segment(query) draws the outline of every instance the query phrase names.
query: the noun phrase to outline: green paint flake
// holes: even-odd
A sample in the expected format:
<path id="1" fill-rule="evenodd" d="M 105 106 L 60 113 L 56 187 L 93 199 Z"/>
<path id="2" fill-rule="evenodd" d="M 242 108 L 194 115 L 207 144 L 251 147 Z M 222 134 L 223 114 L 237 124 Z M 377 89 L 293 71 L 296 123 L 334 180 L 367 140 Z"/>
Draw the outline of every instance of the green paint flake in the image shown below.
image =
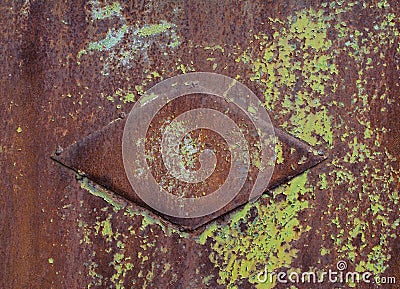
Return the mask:
<path id="1" fill-rule="evenodd" d="M 143 96 L 139 99 L 139 103 L 143 106 L 150 102 L 158 97 L 159 96 L 153 93 L 150 94 L 147 94 Z"/>
<path id="2" fill-rule="evenodd" d="M 216 45 L 214 46 L 205 46 L 204 49 L 206 50 L 210 50 L 214 51 L 219 50 L 222 52 L 224 52 L 224 48 L 220 45 Z"/>
<path id="3" fill-rule="evenodd" d="M 254 106 L 250 105 L 252 106 L 249 106 L 247 110 L 248 110 L 248 112 L 252 114 L 256 114 L 258 112 L 258 108 Z"/>
<path id="4" fill-rule="evenodd" d="M 154 24 L 145 26 L 137 31 L 137 33 L 139 36 L 146 37 L 154 35 L 160 34 L 174 27 L 174 25 L 165 21 L 163 21 L 159 24 Z"/>
<path id="5" fill-rule="evenodd" d="M 89 28 L 96 30 L 97 23 L 102 20 L 107 19 L 114 19 L 117 24 L 109 25 L 106 36 L 99 40 L 95 35 L 88 45 L 80 50 L 77 54 L 77 64 L 81 65 L 84 59 L 100 52 L 104 52 L 99 56 L 103 63 L 103 68 L 100 75 L 107 76 L 120 68 L 131 68 L 135 59 L 140 55 L 146 61 L 150 61 L 146 50 L 153 45 L 157 46 L 163 51 L 163 55 L 168 55 L 167 48 L 175 49 L 180 45 L 181 41 L 179 36 L 176 31 L 176 25 L 163 20 L 156 24 L 145 23 L 141 28 L 137 24 L 131 25 L 122 12 L 123 8 L 119 2 L 114 2 L 108 5 L 103 6 L 97 1 L 90 1 L 89 9 L 91 13 L 91 24 Z"/>
<path id="6" fill-rule="evenodd" d="M 110 29 L 107 34 L 105 38 L 96 42 L 94 42 L 90 43 L 88 47 L 85 51 L 101 51 L 110 50 L 120 43 L 128 30 L 128 26 L 124 25 L 119 29 L 118 30 L 114 29 Z M 83 53 L 77 53 L 80 57 Z"/>
<path id="7" fill-rule="evenodd" d="M 53 264 L 54 263 L 54 259 L 53 258 L 49 258 L 48 261 L 49 264 Z"/>
<path id="8" fill-rule="evenodd" d="M 140 231 L 144 231 L 147 227 L 152 226 L 159 226 L 166 236 L 171 236 L 175 234 L 182 238 L 187 238 L 191 235 L 178 229 L 173 226 L 168 226 L 163 222 L 149 214 L 147 211 L 140 209 L 136 209 L 129 207 L 128 207 L 124 213 L 124 214 L 133 218 L 140 217 L 142 217 L 142 223 L 140 228 L 139 229 Z"/>
<path id="9" fill-rule="evenodd" d="M 113 260 L 110 265 L 112 265 L 115 271 L 115 273 L 111 276 L 110 280 L 114 283 L 115 287 L 121 289 L 125 288 L 124 285 L 125 277 L 128 272 L 132 270 L 134 266 L 133 265 L 129 260 L 132 258 L 128 257 L 125 257 L 124 253 L 119 252 L 115 252 Z"/>
<path id="10" fill-rule="evenodd" d="M 113 194 L 105 190 L 101 189 L 89 182 L 90 181 L 86 178 L 81 178 L 83 179 L 78 182 L 80 182 L 80 186 L 91 194 L 98 197 L 102 198 L 102 199 L 113 207 L 114 211 L 118 211 L 126 206 L 126 203 L 114 197 Z"/>
<path id="11" fill-rule="evenodd" d="M 17 133 L 21 133 L 22 132 L 22 128 L 20 126 L 16 129 Z"/>
<path id="12" fill-rule="evenodd" d="M 210 286 L 210 283 L 211 281 L 214 277 L 215 276 L 211 274 L 211 275 L 206 276 L 202 279 L 202 283 L 208 286 Z"/>
<path id="13" fill-rule="evenodd" d="M 329 254 L 331 250 L 330 250 L 326 248 L 322 247 L 320 250 L 321 257 L 322 256 L 324 256 Z"/>
<path id="14" fill-rule="evenodd" d="M 327 179 L 326 174 L 321 174 L 319 175 L 320 181 L 320 188 L 321 190 L 329 188 L 328 187 L 328 183 Z"/>
<path id="15" fill-rule="evenodd" d="M 112 3 L 112 4 L 101 7 L 98 1 L 90 1 L 89 3 L 94 7 L 92 11 L 92 19 L 95 20 L 101 20 L 109 18 L 116 16 L 121 16 L 121 12 L 122 8 L 120 4 L 121 3 L 116 2 Z"/>
<path id="16" fill-rule="evenodd" d="M 314 113 L 301 111 L 297 111 L 295 115 L 291 119 L 291 124 L 295 126 L 293 130 L 294 134 L 312 145 L 315 145 L 321 142 L 317 138 L 319 135 L 327 144 L 332 145 L 333 143 L 333 135 L 331 127 L 331 120 L 327 112 L 327 108 L 322 108 L 318 113 Z"/>
<path id="17" fill-rule="evenodd" d="M 102 222 L 102 227 L 103 227 L 101 232 L 103 236 L 107 238 L 107 240 L 111 240 L 111 239 L 113 236 L 112 226 L 109 219 L 106 219 L 106 220 Z"/>
<path id="18" fill-rule="evenodd" d="M 77 59 L 80 59 L 83 55 L 87 54 L 87 51 L 84 49 L 83 49 L 79 51 L 77 55 Z M 77 63 L 80 64 L 80 62 Z"/>
<path id="19" fill-rule="evenodd" d="M 297 249 L 292 248 L 292 243 L 300 238 L 309 228 L 302 225 L 297 218 L 298 214 L 308 208 L 310 204 L 305 200 L 300 200 L 299 197 L 313 191 L 307 184 L 307 172 L 295 178 L 288 184 L 281 187 L 274 191 L 274 195 L 284 194 L 287 200 L 277 201 L 268 197 L 261 198 L 266 205 L 259 202 L 247 204 L 243 209 L 231 215 L 228 224 L 220 226 L 216 223 L 210 224 L 206 229 L 197 239 L 198 244 L 204 244 L 209 240 L 214 251 L 210 256 L 210 261 L 220 269 L 217 283 L 226 284 L 230 289 L 239 280 L 244 278 L 255 285 L 259 266 L 267 266 L 267 270 L 271 272 L 279 268 L 288 268 L 297 255 Z M 256 284 L 256 288 L 273 288 L 273 284 Z M 256 216 L 253 221 L 247 221 L 254 212 Z M 246 226 L 245 230 L 240 229 L 242 225 Z"/>
<path id="20" fill-rule="evenodd" d="M 277 164 L 282 164 L 284 162 L 283 153 L 283 149 L 282 145 L 284 145 L 278 140 L 275 145 L 276 161 Z"/>
<path id="21" fill-rule="evenodd" d="M 125 95 L 123 99 L 124 103 L 133 102 L 135 101 L 135 95 L 132 93 L 129 93 L 125 94 Z"/>

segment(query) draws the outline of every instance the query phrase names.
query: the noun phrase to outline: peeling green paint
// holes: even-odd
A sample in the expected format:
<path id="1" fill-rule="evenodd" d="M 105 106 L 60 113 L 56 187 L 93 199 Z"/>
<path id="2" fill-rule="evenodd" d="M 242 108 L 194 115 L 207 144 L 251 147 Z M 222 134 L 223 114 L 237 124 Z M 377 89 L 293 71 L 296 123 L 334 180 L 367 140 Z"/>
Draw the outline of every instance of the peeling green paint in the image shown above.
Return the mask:
<path id="1" fill-rule="evenodd" d="M 163 20 L 159 23 L 153 24 L 148 23 L 140 27 L 137 25 L 130 25 L 122 12 L 123 8 L 119 2 L 114 2 L 110 4 L 103 6 L 97 1 L 90 1 L 91 17 L 91 24 L 100 20 L 107 19 L 116 19 L 123 25 L 118 25 L 109 28 L 105 37 L 99 40 L 90 42 L 86 47 L 81 49 L 77 54 L 77 62 L 79 66 L 82 63 L 83 59 L 92 54 L 96 54 L 100 52 L 106 53 L 105 57 L 101 57 L 104 61 L 103 68 L 101 72 L 103 76 L 110 76 L 110 67 L 119 68 L 130 68 L 133 62 L 139 55 L 148 60 L 147 49 L 152 45 L 158 45 L 165 53 L 167 47 L 171 49 L 175 49 L 179 46 L 181 41 L 176 29 L 176 25 Z M 166 37 L 158 37 L 160 36 L 168 36 Z"/>
<path id="2" fill-rule="evenodd" d="M 269 19 L 275 33 L 271 35 L 260 33 L 254 35 L 252 46 L 239 53 L 235 61 L 251 67 L 253 73 L 249 80 L 262 84 L 267 108 L 278 112 L 277 118 L 289 116 L 281 126 L 312 145 L 326 145 L 333 149 L 343 144 L 350 149 L 340 151 L 345 156 L 335 155 L 327 166 L 332 168 L 332 172 L 320 174 L 318 185 L 319 193 L 336 191 L 329 196 L 328 211 L 323 214 L 333 217 L 334 234 L 330 236 L 336 246 L 333 250 L 322 247 L 320 251 L 322 257 L 337 252 L 343 260 L 348 260 L 355 263 L 358 271 L 369 270 L 378 276 L 386 271 L 389 258 L 389 239 L 397 236 L 392 229 L 397 228 L 389 218 L 389 213 L 400 211 L 398 206 L 399 198 L 398 192 L 393 190 L 395 175 L 400 173 L 392 168 L 396 158 L 387 155 L 380 145 L 382 137 L 387 131 L 383 128 L 373 128 L 369 120 L 370 100 L 375 99 L 388 99 L 388 103 L 393 102 L 385 94 L 369 96 L 366 91 L 366 71 L 377 66 L 373 59 L 384 57 L 381 52 L 387 43 L 391 43 L 399 34 L 394 24 L 395 15 L 391 13 L 381 15 L 375 26 L 376 32 L 357 31 L 346 23 L 349 16 L 340 16 L 351 11 L 355 3 L 341 4 L 337 2 L 331 2 L 322 6 L 334 11 L 328 12 L 321 10 L 306 9 L 297 12 L 285 21 Z M 254 268 L 250 266 L 243 269 L 247 259 L 246 252 L 256 251 L 260 255 L 267 254 L 276 248 L 260 248 L 257 242 L 244 244 L 236 236 L 242 237 L 240 231 L 232 229 L 233 220 L 227 226 L 212 224 L 198 239 L 199 244 L 205 244 L 209 239 L 214 250 L 209 259 L 220 269 L 219 284 L 226 284 L 228 288 L 236 288 L 242 278 L 249 278 L 249 282 L 254 282 L 249 273 Z M 340 81 L 333 83 L 331 78 L 340 79 L 338 57 L 344 54 L 352 58 L 358 70 L 358 78 L 355 83 L 358 91 L 353 95 L 353 101 L 350 108 L 343 102 L 332 99 L 332 95 L 340 88 Z M 356 115 L 359 126 L 352 123 L 334 123 L 333 116 L 338 109 Z M 374 232 L 373 226 L 383 227 L 383 232 L 372 234 L 372 239 L 378 240 L 379 245 L 375 246 L 367 242 L 367 232 Z M 260 232 L 251 231 L 246 231 L 254 241 L 260 236 Z M 338 42 L 334 43 L 328 37 L 328 32 L 339 37 Z M 346 219 L 339 219 L 336 214 L 342 210 L 346 211 Z M 273 288 L 273 284 L 258 284 L 259 288 Z M 250 203 L 240 213 L 246 215 L 250 209 Z M 299 89 L 297 85 L 295 95 L 291 94 L 298 82 L 302 83 Z M 382 1 L 379 7 L 389 7 L 386 1 Z M 277 161 L 279 162 L 279 145 L 276 145 Z M 363 62 L 368 63 L 364 70 L 360 67 Z M 361 170 L 355 170 L 351 164 L 356 164 Z M 353 245 L 356 239 L 362 243 L 357 246 Z M 349 196 L 358 194 L 357 201 Z M 280 267 L 273 263 L 272 270 Z M 336 192 L 337 185 L 343 195 Z M 227 240 L 223 238 L 224 234 L 228 236 Z M 335 184 L 335 189 L 328 185 Z M 387 196 L 383 201 L 380 196 Z M 291 266 L 288 259 L 286 266 Z M 321 237 L 325 240 L 325 233 Z M 258 46 L 259 50 L 253 48 Z"/>
<path id="3" fill-rule="evenodd" d="M 112 29 L 109 30 L 105 38 L 96 42 L 93 42 L 89 44 L 87 49 L 83 50 L 86 52 L 91 51 L 100 51 L 109 50 L 115 47 L 123 38 L 128 30 L 128 26 L 124 25 L 119 29 L 118 30 Z M 83 53 L 78 53 L 80 57 Z"/>
<path id="4" fill-rule="evenodd" d="M 98 1 L 89 1 L 89 4 L 93 6 L 92 11 L 92 19 L 95 20 L 102 20 L 116 16 L 121 16 L 121 14 L 122 8 L 119 2 L 115 2 L 111 4 L 101 7 L 100 2 Z"/>
<path id="5" fill-rule="evenodd" d="M 259 268 L 267 267 L 268 272 L 284 267 L 289 267 L 292 261 L 297 255 L 297 250 L 292 247 L 294 241 L 298 240 L 309 228 L 301 225 L 297 217 L 298 213 L 310 207 L 310 203 L 306 200 L 299 199 L 313 190 L 307 183 L 307 173 L 304 174 L 294 179 L 287 185 L 281 187 L 274 191 L 274 195 L 284 194 L 286 199 L 282 201 L 277 201 L 268 197 L 262 197 L 262 202 L 248 204 L 241 210 L 231 215 L 227 225 L 220 226 L 215 223 L 209 225 L 205 231 L 197 238 L 197 242 L 204 245 L 209 239 L 214 252 L 210 256 L 210 261 L 220 269 L 218 283 L 227 285 L 231 288 L 244 277 L 251 283 L 256 284 L 257 282 L 256 278 Z M 265 283 L 256 285 L 257 288 L 273 288 L 274 284 Z M 252 222 L 247 221 L 254 213 L 255 217 Z M 246 227 L 244 231 L 240 228 L 242 224 Z"/>
<path id="6" fill-rule="evenodd" d="M 303 10 L 288 18 L 287 25 L 277 29 L 272 38 L 262 33 L 257 34 L 254 38 L 258 39 L 262 57 L 255 56 L 249 51 L 245 51 L 236 60 L 252 67 L 253 74 L 249 79 L 259 83 L 264 86 L 265 105 L 267 109 L 273 110 L 278 102 L 283 105 L 278 114 L 294 113 L 289 122 L 282 125 L 284 127 L 299 137 L 313 145 L 320 143 L 322 138 L 330 147 L 333 143 L 333 136 L 328 108 L 320 103 L 320 99 L 327 89 L 333 90 L 332 85 L 328 81 L 333 74 L 337 74 L 337 69 L 335 65 L 328 62 L 335 56 L 329 49 L 333 43 L 327 37 L 327 30 L 329 26 L 329 17 L 323 15 L 322 11 L 308 10 Z M 284 94 L 283 99 L 279 98 L 282 90 L 292 90 L 300 79 L 306 84 L 294 95 Z M 303 61 L 290 57 L 300 49 L 303 51 Z M 309 109 L 313 108 L 314 112 Z"/>
<path id="7" fill-rule="evenodd" d="M 174 227 L 161 221 L 146 210 L 133 205 L 92 183 L 88 179 L 84 178 L 79 181 L 82 188 L 92 195 L 102 198 L 106 202 L 106 206 L 98 211 L 106 214 L 105 218 L 101 213 L 96 217 L 96 221 L 90 223 L 81 219 L 77 220 L 78 228 L 82 235 L 82 239 L 80 243 L 84 246 L 90 246 L 90 251 L 92 255 L 85 264 L 91 279 L 87 287 L 89 288 L 99 286 L 107 282 L 111 283 L 113 287 L 122 289 L 129 288 L 135 285 L 136 280 L 132 279 L 127 282 L 126 277 L 134 272 L 140 278 L 146 278 L 144 288 L 151 288 L 151 283 L 155 277 L 155 263 L 151 261 L 159 254 L 168 254 L 168 250 L 156 246 L 156 239 L 151 239 L 142 232 L 149 230 L 153 232 L 160 229 L 162 234 L 169 237 L 188 238 L 189 234 L 181 231 Z M 103 251 L 112 256 L 112 261 L 107 265 L 114 270 L 112 276 L 102 276 L 99 265 L 95 260 L 96 255 Z M 140 244 L 134 250 L 137 254 L 137 258 L 127 253 L 133 238 Z M 128 224 L 131 220 L 133 225 L 138 218 L 142 220 L 138 226 L 121 226 L 121 224 Z M 141 269 L 149 262 L 152 270 L 145 272 Z M 170 270 L 170 265 L 166 263 L 165 268 L 166 272 Z M 100 248 L 92 247 L 93 243 L 97 245 L 102 244 Z M 126 221 L 121 221 L 121 217 L 126 218 Z M 130 284 L 128 288 L 125 284 Z"/>
<path id="8" fill-rule="evenodd" d="M 141 28 L 137 31 L 137 33 L 139 36 L 146 37 L 154 35 L 160 34 L 174 27 L 172 24 L 165 21 L 163 21 L 159 24 L 148 25 Z"/>
<path id="9" fill-rule="evenodd" d="M 276 161 L 277 164 L 282 164 L 284 161 L 283 154 L 282 141 L 281 143 L 278 139 L 275 145 Z"/>
<path id="10" fill-rule="evenodd" d="M 91 184 L 87 178 L 83 178 L 80 182 L 80 186 L 91 194 L 98 197 L 102 198 L 104 201 L 108 203 L 113 207 L 114 211 L 118 211 L 126 206 L 126 203 L 114 197 L 113 194 L 105 190 L 102 190 L 97 187 L 96 186 Z"/>

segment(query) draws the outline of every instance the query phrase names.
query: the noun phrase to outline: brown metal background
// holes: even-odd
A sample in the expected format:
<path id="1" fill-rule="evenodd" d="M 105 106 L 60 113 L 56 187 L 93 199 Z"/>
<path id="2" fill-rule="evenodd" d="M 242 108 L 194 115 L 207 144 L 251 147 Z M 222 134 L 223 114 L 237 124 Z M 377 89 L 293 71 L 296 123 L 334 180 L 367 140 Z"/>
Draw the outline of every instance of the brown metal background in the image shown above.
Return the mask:
<path id="1" fill-rule="evenodd" d="M 280 269 L 275 259 L 289 260 L 283 267 L 301 268 L 334 269 L 338 260 L 346 260 L 352 270 L 363 261 L 385 276 L 395 276 L 400 283 L 399 210 L 398 197 L 399 189 L 400 128 L 399 81 L 399 1 L 338 2 L 286 1 L 136 1 L 120 4 L 127 25 L 140 27 L 165 21 L 173 23 L 180 43 L 177 48 L 168 46 L 174 39 L 173 32 L 143 39 L 149 43 L 125 66 L 106 51 L 78 54 L 92 42 L 104 38 L 109 28 L 123 25 L 117 17 L 96 21 L 90 18 L 91 5 L 82 1 L 2 1 L 0 9 L 1 33 L 1 92 L 0 109 L 3 121 L 0 148 L 1 172 L 0 288 L 149 288 L 254 288 L 240 260 L 249 260 L 248 270 L 253 275 L 269 263 Z M 274 56 L 269 63 L 285 57 L 278 40 L 293 35 L 290 46 L 300 40 L 304 45 L 289 53 L 291 67 L 297 60 L 305 70 L 311 55 L 318 55 L 299 32 L 287 30 L 295 18 L 308 17 L 326 29 L 325 43 L 331 42 L 328 47 L 319 50 L 338 71 L 330 74 L 322 68 L 316 68 L 304 77 L 299 71 L 295 83 L 276 87 L 277 96 L 290 102 L 289 108 L 278 98 L 270 108 L 274 124 L 328 152 L 328 161 L 307 172 L 306 193 L 296 196 L 312 205 L 289 216 L 301 224 L 295 227 L 283 226 L 295 235 L 290 244 L 280 243 L 277 250 L 256 241 L 275 223 L 263 223 L 258 216 L 270 207 L 284 203 L 291 186 L 286 185 L 271 198 L 264 197 L 243 215 L 225 215 L 207 228 L 211 237 L 205 238 L 202 232 L 184 233 L 144 209 L 116 201 L 118 208 L 88 192 L 102 194 L 84 180 L 75 181 L 75 174 L 52 161 L 50 157 L 58 146 L 64 147 L 100 129 L 132 106 L 123 96 L 132 91 L 139 98 L 135 85 L 142 85 L 144 90 L 164 78 L 188 71 L 213 71 L 233 77 L 237 76 L 262 99 L 266 87 L 251 79 L 257 72 L 255 59 L 262 59 L 266 48 L 261 33 L 272 43 L 277 43 Z M 331 144 L 323 132 L 308 139 L 305 124 L 291 117 L 305 108 L 295 106 L 298 91 L 307 92 L 328 111 L 333 137 Z M 307 81 L 309 75 L 317 77 L 325 88 L 324 94 Z M 236 260 L 242 269 L 230 267 L 228 260 Z M 225 232 L 235 245 L 232 249 L 224 237 Z M 375 288 L 375 285 L 358 284 L 356 288 Z M 318 288 L 332 288 L 333 284 L 323 283 Z M 108 75 L 103 75 L 104 63 L 108 63 Z M 362 145 L 350 146 L 356 137 Z M 381 285 L 381 288 L 398 288 L 398 285 Z M 122 47 L 129 47 L 129 42 L 121 42 Z M 238 240 L 251 240 L 243 244 Z M 349 286 L 337 284 L 341 289 Z M 303 284 L 297 288 L 309 288 Z"/>

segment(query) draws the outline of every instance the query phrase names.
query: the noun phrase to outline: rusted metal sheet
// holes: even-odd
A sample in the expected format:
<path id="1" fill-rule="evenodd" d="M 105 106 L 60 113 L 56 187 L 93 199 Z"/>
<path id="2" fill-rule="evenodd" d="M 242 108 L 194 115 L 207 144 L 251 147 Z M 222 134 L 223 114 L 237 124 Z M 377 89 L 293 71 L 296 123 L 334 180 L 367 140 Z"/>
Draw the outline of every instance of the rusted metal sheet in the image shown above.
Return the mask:
<path id="1" fill-rule="evenodd" d="M 78 142 L 63 150 L 57 149 L 52 158 L 67 167 L 72 169 L 79 174 L 84 175 L 101 185 L 134 202 L 151 210 L 133 190 L 125 174 L 121 155 L 122 135 L 125 124 L 124 119 L 119 119 L 112 122 L 101 130 L 90 135 L 83 140 Z M 276 136 L 282 151 L 268 186 L 269 190 L 277 186 L 321 162 L 325 158 L 322 152 L 313 151 L 311 147 L 278 129 L 275 129 Z M 194 229 L 208 222 L 213 219 L 226 213 L 246 202 L 247 189 L 245 187 L 240 194 L 229 204 L 220 210 L 210 215 L 198 218 L 185 219 L 172 217 L 164 214 L 160 214 L 169 220 L 180 225 L 184 228 L 189 229 Z M 188 103 L 183 103 L 183 106 L 188 107 Z M 224 170 L 229 171 L 229 167 L 225 167 Z"/>
<path id="2" fill-rule="evenodd" d="M 0 12 L 2 49 L 0 103 L 3 121 L 0 145 L 1 184 L 0 239 L 0 288 L 291 288 L 398 288 L 400 280 L 399 261 L 400 116 L 399 87 L 399 1 L 356 1 L 303 1 L 73 1 L 1 1 Z M 326 153 L 327 160 L 275 188 L 255 202 L 240 207 L 191 232 L 184 232 L 158 215 L 82 178 L 74 179 L 76 174 L 49 159 L 58 146 L 66 148 L 77 140 L 87 140 L 123 112 L 129 112 L 134 102 L 148 89 L 161 80 L 191 71 L 216 72 L 239 80 L 251 89 L 265 105 L 276 127 Z M 371 283 L 323 279 L 319 284 L 297 282 L 289 283 L 257 279 L 266 269 L 270 272 L 325 272 L 330 271 L 372 273 Z M 108 167 L 96 157 L 84 160 L 84 154 L 67 159 L 79 163 L 92 178 L 123 196 L 131 187 L 125 187 L 118 191 L 116 185 L 127 185 L 124 175 L 111 175 L 111 179 L 101 179 L 119 166 L 120 159 L 111 155 Z M 114 143 L 113 134 L 104 134 L 104 145 Z M 282 166 L 292 162 L 283 152 Z M 72 152 L 72 147 L 60 154 L 59 159 Z"/>

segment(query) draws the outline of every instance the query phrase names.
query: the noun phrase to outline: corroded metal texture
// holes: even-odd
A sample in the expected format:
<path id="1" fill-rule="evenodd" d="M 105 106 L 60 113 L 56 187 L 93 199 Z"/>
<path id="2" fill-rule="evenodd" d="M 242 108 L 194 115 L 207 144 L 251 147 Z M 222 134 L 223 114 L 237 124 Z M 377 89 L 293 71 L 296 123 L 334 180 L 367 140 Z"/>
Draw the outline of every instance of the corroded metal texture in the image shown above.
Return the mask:
<path id="1" fill-rule="evenodd" d="M 399 244 L 400 106 L 399 97 L 399 1 L 290 1 L 2 1 L 0 11 L 2 49 L 0 104 L 3 121 L 0 148 L 1 171 L 0 288 L 289 288 L 379 288 L 399 288 Z M 163 79 L 191 71 L 210 71 L 236 78 L 250 88 L 265 105 L 275 126 L 327 154 L 327 160 L 276 188 L 266 195 L 191 232 L 182 232 L 173 224 L 144 208 L 119 197 L 66 169 L 49 159 L 58 146 L 65 148 L 99 130 L 130 108 L 143 92 Z M 325 281 L 315 286 L 308 284 L 281 284 L 276 279 L 272 282 L 260 282 L 256 276 L 266 268 L 269 272 L 294 271 L 298 272 L 335 270 L 338 261 L 346 261 L 348 272 L 372 272 L 372 283 L 332 282 Z M 379 282 L 395 276 L 397 284 Z M 94 171 L 99 159 L 90 159 Z"/>
<path id="2" fill-rule="evenodd" d="M 125 119 L 119 119 L 112 122 L 101 130 L 90 135 L 83 140 L 61 151 L 56 151 L 52 158 L 81 175 L 85 175 L 97 183 L 131 201 L 150 209 L 133 190 L 125 174 L 121 156 L 121 142 L 123 130 L 125 123 Z M 275 129 L 275 134 L 278 140 L 279 154 L 274 172 L 268 186 L 265 190 L 273 188 L 279 185 L 319 163 L 325 158 L 322 153 L 313 151 L 311 147 L 278 129 Z M 243 204 L 247 201 L 248 193 L 248 188 L 244 187 L 239 195 L 223 208 L 215 213 L 199 218 L 192 218 L 188 219 L 176 218 L 162 214 L 160 215 L 186 229 L 194 229 L 222 215 Z M 182 106 L 187 108 L 190 104 L 181 101 Z M 229 167 L 223 167 L 224 171 L 229 171 Z"/>

